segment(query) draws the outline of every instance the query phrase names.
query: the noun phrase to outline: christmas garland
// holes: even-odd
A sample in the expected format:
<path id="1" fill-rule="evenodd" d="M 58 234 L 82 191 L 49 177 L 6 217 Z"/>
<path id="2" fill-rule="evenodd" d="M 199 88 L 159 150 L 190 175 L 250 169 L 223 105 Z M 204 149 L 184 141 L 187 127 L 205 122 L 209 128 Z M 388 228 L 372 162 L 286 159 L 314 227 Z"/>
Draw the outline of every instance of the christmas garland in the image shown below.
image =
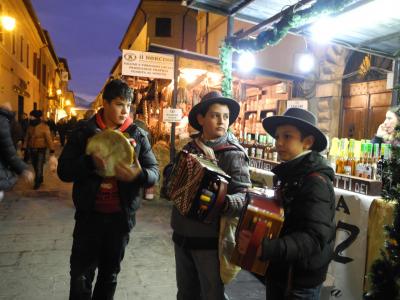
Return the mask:
<path id="1" fill-rule="evenodd" d="M 309 8 L 296 10 L 296 5 L 292 5 L 293 9 L 286 12 L 277 22 L 273 24 L 271 28 L 260 33 L 256 39 L 238 39 L 234 37 L 228 37 L 225 42 L 224 41 L 220 48 L 220 67 L 223 74 L 222 89 L 222 93 L 225 95 L 231 95 L 232 79 L 232 56 L 233 52 L 252 51 L 252 52 L 262 50 L 266 47 L 275 45 L 286 36 L 291 29 L 299 27 L 314 21 L 318 18 L 332 13 L 341 11 L 346 7 L 351 4 L 358 2 L 360 0 L 319 0 Z"/>

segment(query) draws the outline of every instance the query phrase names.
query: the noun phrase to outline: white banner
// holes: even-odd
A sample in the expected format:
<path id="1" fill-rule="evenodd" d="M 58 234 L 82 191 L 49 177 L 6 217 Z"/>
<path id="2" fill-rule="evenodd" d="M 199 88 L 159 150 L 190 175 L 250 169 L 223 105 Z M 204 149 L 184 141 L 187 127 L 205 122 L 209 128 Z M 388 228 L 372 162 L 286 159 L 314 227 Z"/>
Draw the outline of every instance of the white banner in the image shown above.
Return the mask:
<path id="1" fill-rule="evenodd" d="M 336 211 L 335 218 L 337 226 L 336 232 L 335 251 L 334 258 L 330 265 L 328 273 L 328 280 L 324 283 L 325 291 L 320 300 L 358 300 L 362 299 L 363 293 L 364 278 L 366 261 L 367 237 L 369 210 L 371 204 L 375 197 L 360 195 L 339 189 L 335 189 L 336 203 Z"/>
<path id="2" fill-rule="evenodd" d="M 146 52 L 130 50 L 123 50 L 122 57 L 122 75 L 145 77 L 155 78 L 162 79 L 174 79 L 174 56 L 172 55 L 162 54 L 150 52 Z"/>

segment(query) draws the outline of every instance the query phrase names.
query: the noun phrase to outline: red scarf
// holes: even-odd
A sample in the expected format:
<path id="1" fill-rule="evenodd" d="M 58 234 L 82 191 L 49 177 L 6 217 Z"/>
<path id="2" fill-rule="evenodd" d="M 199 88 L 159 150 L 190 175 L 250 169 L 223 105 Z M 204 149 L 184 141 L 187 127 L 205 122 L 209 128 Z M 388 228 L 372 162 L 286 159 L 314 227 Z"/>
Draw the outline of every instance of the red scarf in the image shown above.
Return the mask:
<path id="1" fill-rule="evenodd" d="M 121 211 L 120 200 L 118 189 L 117 181 L 115 177 L 111 177 L 107 178 L 104 178 L 100 186 L 100 188 L 96 196 L 96 203 L 95 210 L 102 213 L 115 213 Z M 102 108 L 95 116 L 96 123 L 101 130 L 108 128 L 104 122 L 103 117 L 104 112 Z M 125 121 L 117 130 L 124 132 L 133 122 L 129 116 Z"/>

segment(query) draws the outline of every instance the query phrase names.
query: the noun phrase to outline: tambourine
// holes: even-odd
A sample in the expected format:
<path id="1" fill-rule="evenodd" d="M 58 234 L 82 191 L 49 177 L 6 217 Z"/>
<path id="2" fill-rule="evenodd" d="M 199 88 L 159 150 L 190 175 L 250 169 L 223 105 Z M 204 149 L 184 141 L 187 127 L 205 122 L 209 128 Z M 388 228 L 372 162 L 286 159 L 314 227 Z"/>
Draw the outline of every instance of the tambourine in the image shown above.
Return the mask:
<path id="1" fill-rule="evenodd" d="M 115 176 L 115 171 L 114 169 L 117 164 L 122 163 L 127 165 L 131 165 L 134 160 L 134 149 L 127 138 L 120 132 L 108 129 L 106 129 L 96 134 L 88 140 L 86 150 L 86 154 L 90 155 L 96 153 L 102 158 L 106 161 L 106 165 L 105 170 L 97 170 L 98 174 L 103 177 L 110 177 Z"/>

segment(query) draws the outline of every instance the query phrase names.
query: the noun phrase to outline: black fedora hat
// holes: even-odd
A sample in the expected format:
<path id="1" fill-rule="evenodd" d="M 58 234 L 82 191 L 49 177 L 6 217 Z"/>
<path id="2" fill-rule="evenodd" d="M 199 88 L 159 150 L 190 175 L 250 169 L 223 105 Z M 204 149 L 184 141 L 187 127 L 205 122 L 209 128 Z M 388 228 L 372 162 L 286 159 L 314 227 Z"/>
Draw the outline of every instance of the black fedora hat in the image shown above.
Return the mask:
<path id="1" fill-rule="evenodd" d="M 298 108 L 290 108 L 281 116 L 274 116 L 265 118 L 262 123 L 265 130 L 273 137 L 278 126 L 285 125 L 292 125 L 309 134 L 313 136 L 315 140 L 313 145 L 311 149 L 320 152 L 324 150 L 327 146 L 327 139 L 324 133 L 323 133 L 316 127 L 317 119 L 314 114 L 306 110 Z"/>
<path id="2" fill-rule="evenodd" d="M 240 106 L 238 102 L 230 98 L 222 96 L 221 92 L 215 91 L 211 91 L 203 96 L 200 102 L 194 106 L 189 113 L 189 122 L 192 127 L 200 132 L 202 130 L 202 126 L 198 123 L 197 119 L 197 115 L 203 112 L 211 105 L 217 103 L 223 104 L 228 106 L 230 114 L 229 119 L 229 126 L 234 123 L 239 114 Z"/>

